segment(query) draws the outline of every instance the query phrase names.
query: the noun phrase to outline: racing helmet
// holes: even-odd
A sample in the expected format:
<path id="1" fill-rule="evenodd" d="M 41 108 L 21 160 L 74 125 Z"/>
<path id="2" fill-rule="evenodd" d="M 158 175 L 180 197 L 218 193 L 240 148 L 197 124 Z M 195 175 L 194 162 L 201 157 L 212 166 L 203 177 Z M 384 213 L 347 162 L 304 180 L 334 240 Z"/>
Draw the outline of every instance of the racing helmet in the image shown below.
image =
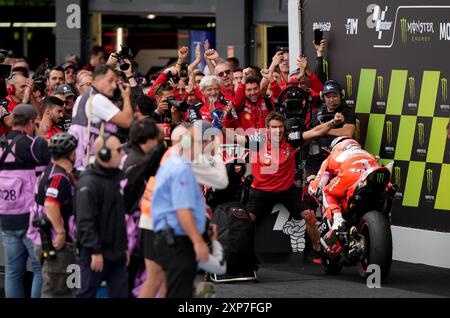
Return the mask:
<path id="1" fill-rule="evenodd" d="M 51 156 L 55 158 L 59 158 L 64 157 L 68 155 L 77 147 L 78 143 L 77 139 L 72 135 L 66 132 L 62 132 L 56 134 L 52 136 L 49 142 L 48 149 Z"/>
<path id="2" fill-rule="evenodd" d="M 348 150 L 351 147 L 356 147 L 361 148 L 361 145 L 355 140 L 349 137 L 343 136 L 339 136 L 341 137 L 336 137 L 332 142 L 330 146 L 332 152 Z"/>

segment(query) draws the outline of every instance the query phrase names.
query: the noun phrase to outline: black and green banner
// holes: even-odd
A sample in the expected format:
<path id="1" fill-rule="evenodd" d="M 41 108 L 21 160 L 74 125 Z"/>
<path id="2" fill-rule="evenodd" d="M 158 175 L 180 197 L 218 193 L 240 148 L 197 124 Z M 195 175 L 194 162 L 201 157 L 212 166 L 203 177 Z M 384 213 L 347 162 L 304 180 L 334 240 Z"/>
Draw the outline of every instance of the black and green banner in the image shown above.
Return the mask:
<path id="1" fill-rule="evenodd" d="M 323 30 L 327 44 L 327 56 L 330 78 L 338 80 L 346 90 L 346 98 L 357 114 L 356 137 L 366 150 L 379 155 L 383 160 L 395 162 L 391 180 L 399 185 L 392 216 L 393 225 L 440 231 L 450 232 L 450 142 L 447 138 L 446 127 L 450 117 L 450 100 L 448 91 L 450 74 L 450 2 L 446 0 L 427 1 L 411 0 L 378 1 L 354 0 L 337 1 L 327 0 L 303 1 L 302 23 L 304 52 L 311 62 L 315 60 L 314 41 L 314 29 L 319 28 Z"/>

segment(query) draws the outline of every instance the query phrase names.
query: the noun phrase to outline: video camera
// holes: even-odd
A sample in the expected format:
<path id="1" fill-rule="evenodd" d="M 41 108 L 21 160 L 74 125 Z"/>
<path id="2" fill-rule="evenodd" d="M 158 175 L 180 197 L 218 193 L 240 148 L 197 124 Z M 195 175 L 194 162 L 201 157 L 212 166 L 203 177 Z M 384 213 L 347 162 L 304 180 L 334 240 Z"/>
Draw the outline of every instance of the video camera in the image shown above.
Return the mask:
<path id="1" fill-rule="evenodd" d="M 131 65 L 123 60 L 126 59 L 132 59 L 133 57 L 132 51 L 131 50 L 128 46 L 124 45 L 121 45 L 121 51 L 116 52 L 115 54 L 118 60 L 119 66 L 122 71 L 125 71 L 129 69 Z"/>
<path id="2" fill-rule="evenodd" d="M 41 240 L 42 251 L 42 255 L 44 259 L 50 258 L 52 259 L 56 257 L 56 253 L 52 243 L 51 232 L 52 227 L 51 223 L 47 217 L 45 216 L 38 218 L 33 220 L 32 225 L 37 228 L 38 228 L 40 234 Z"/>
<path id="3" fill-rule="evenodd" d="M 307 114 L 311 109 L 310 99 L 308 93 L 300 87 L 294 86 L 286 88 L 280 93 L 276 107 L 278 111 L 286 116 L 285 129 L 286 140 L 294 149 L 302 145 L 302 133 L 306 130 L 305 119 Z"/>

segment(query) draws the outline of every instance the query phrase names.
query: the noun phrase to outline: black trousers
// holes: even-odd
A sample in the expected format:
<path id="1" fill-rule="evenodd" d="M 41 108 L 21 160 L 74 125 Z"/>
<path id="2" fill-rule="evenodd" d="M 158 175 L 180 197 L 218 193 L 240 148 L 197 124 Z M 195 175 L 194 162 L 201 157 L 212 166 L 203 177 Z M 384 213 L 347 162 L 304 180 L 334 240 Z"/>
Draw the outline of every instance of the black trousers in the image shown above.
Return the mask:
<path id="1" fill-rule="evenodd" d="M 301 219 L 300 213 L 309 208 L 301 202 L 301 197 L 302 189 L 293 185 L 288 189 L 281 192 L 271 192 L 259 190 L 252 188 L 251 187 L 249 201 L 247 205 L 248 212 L 253 213 L 258 220 L 265 216 L 270 214 L 274 205 L 280 203 L 284 205 L 294 219 Z"/>
<path id="2" fill-rule="evenodd" d="M 112 262 L 104 260 L 103 272 L 95 272 L 90 269 L 91 259 L 91 254 L 85 249 L 81 248 L 78 260 L 78 265 L 80 266 L 81 274 L 81 285 L 76 295 L 77 298 L 95 298 L 102 281 L 106 281 L 110 298 L 128 298 L 128 275 L 126 265 L 124 262 Z"/>
<path id="3" fill-rule="evenodd" d="M 166 275 L 167 285 L 167 298 L 191 298 L 193 295 L 193 285 L 197 269 L 197 265 L 195 253 L 191 240 L 186 236 L 174 236 L 175 240 L 174 244 L 170 245 L 167 242 L 165 236 L 158 232 L 155 237 L 154 247 L 155 247 L 156 262 L 161 265 Z"/>

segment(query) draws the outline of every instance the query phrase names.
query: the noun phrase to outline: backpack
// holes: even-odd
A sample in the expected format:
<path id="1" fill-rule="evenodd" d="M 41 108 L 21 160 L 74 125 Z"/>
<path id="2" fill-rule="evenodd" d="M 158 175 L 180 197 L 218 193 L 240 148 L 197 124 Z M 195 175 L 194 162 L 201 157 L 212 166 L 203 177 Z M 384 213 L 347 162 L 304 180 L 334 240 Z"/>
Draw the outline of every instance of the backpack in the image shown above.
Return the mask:
<path id="1" fill-rule="evenodd" d="M 245 206 L 238 202 L 220 204 L 215 210 L 211 222 L 217 225 L 218 239 L 225 251 L 227 266 L 227 274 L 232 275 L 237 275 L 250 272 L 257 270 L 257 259 L 255 254 L 254 225 L 250 218 Z"/>

